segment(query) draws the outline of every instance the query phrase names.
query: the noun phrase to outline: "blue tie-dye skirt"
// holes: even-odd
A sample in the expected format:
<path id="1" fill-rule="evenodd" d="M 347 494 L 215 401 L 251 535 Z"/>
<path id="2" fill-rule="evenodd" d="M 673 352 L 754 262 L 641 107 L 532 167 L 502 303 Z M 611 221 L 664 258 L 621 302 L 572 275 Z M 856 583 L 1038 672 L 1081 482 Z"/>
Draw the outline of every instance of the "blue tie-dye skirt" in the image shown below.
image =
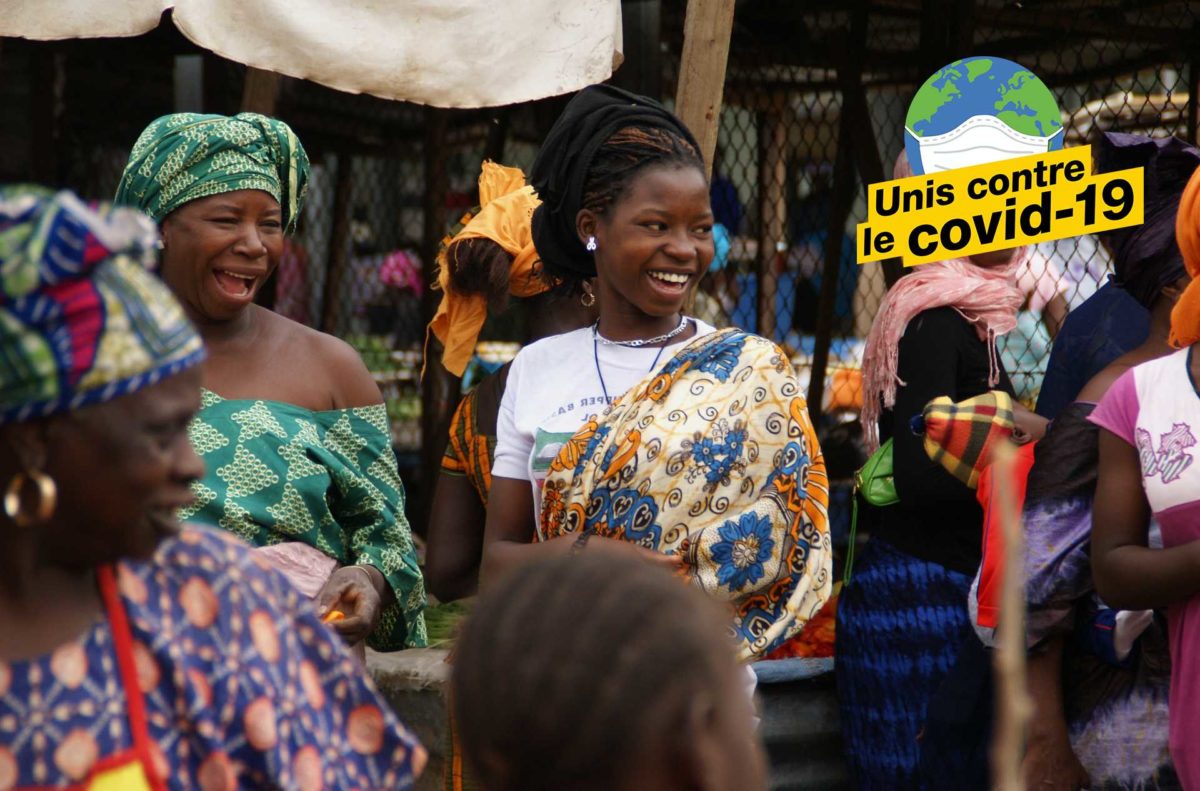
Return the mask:
<path id="1" fill-rule="evenodd" d="M 987 745 L 991 716 L 991 689 L 988 653 L 976 638 L 968 618 L 967 601 L 971 580 L 968 576 L 906 554 L 880 539 L 871 539 L 857 560 L 852 583 L 841 592 L 837 616 L 836 672 L 846 759 L 856 788 L 866 791 L 901 789 L 967 789 L 987 787 Z"/>

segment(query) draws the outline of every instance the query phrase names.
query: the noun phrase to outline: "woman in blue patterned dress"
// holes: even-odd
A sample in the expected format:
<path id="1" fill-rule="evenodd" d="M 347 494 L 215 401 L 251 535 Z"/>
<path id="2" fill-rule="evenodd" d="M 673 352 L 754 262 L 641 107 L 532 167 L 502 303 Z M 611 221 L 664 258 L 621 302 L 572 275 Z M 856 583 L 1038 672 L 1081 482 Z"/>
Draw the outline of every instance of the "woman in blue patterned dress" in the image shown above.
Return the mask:
<path id="1" fill-rule="evenodd" d="M 179 526 L 174 513 L 193 499 L 189 487 L 204 468 L 189 442 L 186 429 L 198 407 L 203 343 L 179 305 L 144 265 L 154 257 L 155 229 L 150 219 L 132 210 L 85 206 L 71 194 L 0 188 L 0 482 L 5 493 L 0 521 L 0 777 L 0 788 L 157 789 L 411 788 L 425 761 L 424 750 L 393 716 L 342 643 L 290 585 L 245 545 L 225 532 Z"/>

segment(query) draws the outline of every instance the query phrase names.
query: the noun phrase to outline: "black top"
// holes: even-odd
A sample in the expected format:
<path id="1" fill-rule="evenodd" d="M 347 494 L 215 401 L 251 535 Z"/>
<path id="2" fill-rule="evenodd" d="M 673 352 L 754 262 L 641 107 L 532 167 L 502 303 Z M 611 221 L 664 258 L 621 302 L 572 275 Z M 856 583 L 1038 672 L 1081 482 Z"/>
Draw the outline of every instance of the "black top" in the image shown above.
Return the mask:
<path id="1" fill-rule="evenodd" d="M 988 387 L 989 357 L 987 344 L 980 340 L 974 327 L 952 308 L 944 307 L 921 312 L 909 324 L 899 344 L 898 375 L 906 385 L 898 386 L 894 409 L 884 411 L 879 420 L 880 439 L 894 438 L 894 474 L 899 503 L 879 510 L 875 535 L 910 555 L 974 577 L 980 563 L 983 513 L 974 491 L 929 458 L 923 447 L 923 437 L 913 434 L 908 424 L 934 397 L 947 396 L 958 402 L 995 389 L 1014 394 L 1011 382 L 1003 368 L 996 388 Z"/>

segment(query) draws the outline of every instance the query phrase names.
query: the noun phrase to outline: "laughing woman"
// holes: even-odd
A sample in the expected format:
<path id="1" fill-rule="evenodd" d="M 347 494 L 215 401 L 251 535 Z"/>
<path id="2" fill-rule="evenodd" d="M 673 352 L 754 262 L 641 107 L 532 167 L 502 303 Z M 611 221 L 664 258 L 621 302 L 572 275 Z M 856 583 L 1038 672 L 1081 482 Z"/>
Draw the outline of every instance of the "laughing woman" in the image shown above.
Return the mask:
<path id="1" fill-rule="evenodd" d="M 343 613 L 334 626 L 351 645 L 366 639 L 374 649 L 389 650 L 425 644 L 424 590 L 404 510 L 404 494 L 390 443 L 386 413 L 379 390 L 357 354 L 344 342 L 303 326 L 254 304 L 256 294 L 278 265 L 286 237 L 296 226 L 310 166 L 301 144 L 286 123 L 245 112 L 236 116 L 174 114 L 153 121 L 136 142 L 118 189 L 117 202 L 142 209 L 162 225 L 162 275 L 202 334 L 210 355 L 204 373 L 201 410 L 189 431 L 194 445 L 206 463 L 208 474 L 193 487 L 198 501 L 181 515 L 190 521 L 219 526 L 260 547 L 303 593 L 316 598 L 319 609 Z"/>
<path id="2" fill-rule="evenodd" d="M 794 372 L 785 355 L 769 341 L 738 330 L 719 331 L 682 313 L 687 294 L 709 266 L 714 253 L 709 188 L 697 143 L 680 121 L 655 102 L 605 85 L 585 89 L 571 101 L 544 143 L 530 175 L 542 203 L 532 216 L 533 240 L 547 273 L 589 305 L 593 297 L 585 282 L 595 277 L 599 319 L 593 326 L 548 338 L 523 348 L 512 364 L 500 408 L 485 537 L 482 584 L 535 557 L 579 551 L 631 554 L 686 576 L 692 584 L 729 603 L 744 658 L 758 656 L 797 631 L 830 595 L 825 467 Z"/>

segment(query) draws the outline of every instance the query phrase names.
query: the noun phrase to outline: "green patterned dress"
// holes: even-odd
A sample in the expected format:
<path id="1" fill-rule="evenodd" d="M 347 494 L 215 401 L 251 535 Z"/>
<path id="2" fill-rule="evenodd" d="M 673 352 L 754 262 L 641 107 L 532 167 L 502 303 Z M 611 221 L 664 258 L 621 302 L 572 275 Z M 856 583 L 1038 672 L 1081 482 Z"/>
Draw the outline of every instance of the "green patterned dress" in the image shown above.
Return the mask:
<path id="1" fill-rule="evenodd" d="M 180 514 L 182 520 L 224 528 L 257 547 L 296 541 L 310 545 L 344 565 L 369 563 L 381 571 L 394 591 L 396 602 L 382 611 L 380 623 L 367 640 L 372 648 L 382 651 L 424 646 L 427 640 L 423 612 L 427 600 L 404 507 L 404 492 L 390 444 L 384 405 L 316 412 L 291 404 L 260 400 L 228 400 L 204 389 L 201 409 L 188 430 L 193 445 L 206 464 L 206 477 L 192 485 L 198 500 Z"/>

